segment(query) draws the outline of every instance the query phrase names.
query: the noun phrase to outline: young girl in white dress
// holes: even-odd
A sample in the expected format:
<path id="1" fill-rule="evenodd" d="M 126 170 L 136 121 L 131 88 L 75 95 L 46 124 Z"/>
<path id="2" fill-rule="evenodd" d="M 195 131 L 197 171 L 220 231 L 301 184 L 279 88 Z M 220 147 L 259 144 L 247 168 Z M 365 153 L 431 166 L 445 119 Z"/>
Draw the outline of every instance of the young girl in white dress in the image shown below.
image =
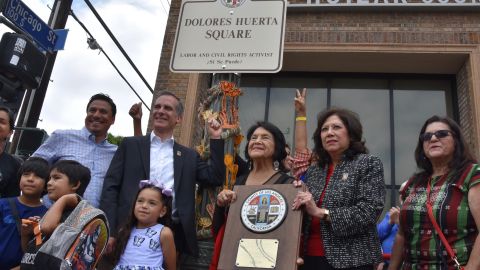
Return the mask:
<path id="1" fill-rule="evenodd" d="M 139 183 L 140 188 L 137 194 L 129 220 L 119 232 L 113 257 L 116 265 L 114 270 L 176 270 L 176 252 L 172 230 L 168 227 L 171 223 L 171 219 L 172 191 L 162 186 L 151 180 L 143 180 Z"/>

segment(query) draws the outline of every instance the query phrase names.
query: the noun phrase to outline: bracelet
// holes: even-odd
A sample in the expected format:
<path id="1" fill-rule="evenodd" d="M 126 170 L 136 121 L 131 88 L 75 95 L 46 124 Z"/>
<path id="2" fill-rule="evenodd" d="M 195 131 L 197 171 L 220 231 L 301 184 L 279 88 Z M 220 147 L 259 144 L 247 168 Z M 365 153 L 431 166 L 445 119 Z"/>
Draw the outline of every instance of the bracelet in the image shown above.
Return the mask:
<path id="1" fill-rule="evenodd" d="M 307 119 L 307 117 L 305 116 L 298 116 L 294 119 L 297 121 L 306 121 Z"/>

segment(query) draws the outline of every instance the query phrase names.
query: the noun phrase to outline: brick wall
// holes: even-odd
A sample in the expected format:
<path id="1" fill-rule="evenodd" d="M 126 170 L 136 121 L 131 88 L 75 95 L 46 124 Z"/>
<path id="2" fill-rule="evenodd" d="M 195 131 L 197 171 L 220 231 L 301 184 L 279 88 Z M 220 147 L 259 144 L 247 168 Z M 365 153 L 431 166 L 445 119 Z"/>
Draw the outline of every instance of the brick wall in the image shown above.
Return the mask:
<path id="1" fill-rule="evenodd" d="M 457 90 L 458 106 L 460 122 L 460 125 L 468 145 L 473 154 L 475 154 L 478 158 L 478 143 L 475 137 L 474 122 L 474 118 L 472 109 L 474 105 L 472 96 L 469 90 L 469 82 L 472 78 L 472 74 L 468 68 L 471 60 L 467 60 L 465 64 L 457 74 L 456 78 L 457 82 Z"/>
<path id="2" fill-rule="evenodd" d="M 201 74 L 199 81 L 200 79 L 198 90 L 198 96 L 196 104 L 196 106 L 194 107 L 198 108 L 199 106 L 200 101 L 205 100 L 207 97 L 206 89 L 210 88 L 211 80 L 211 76 L 206 74 Z M 197 116 L 194 128 L 195 129 L 192 140 L 192 145 L 197 145 L 199 144 L 203 134 L 202 133 L 203 126 L 199 120 L 198 115 L 195 116 Z M 196 114 L 199 111 L 195 111 Z"/>
<path id="3" fill-rule="evenodd" d="M 286 43 L 292 42 L 309 43 L 347 43 L 370 44 L 374 43 L 383 44 L 480 44 L 480 12 L 436 12 L 432 13 L 422 12 L 355 12 L 310 12 L 306 13 L 296 12 L 289 12 L 287 16 Z"/>

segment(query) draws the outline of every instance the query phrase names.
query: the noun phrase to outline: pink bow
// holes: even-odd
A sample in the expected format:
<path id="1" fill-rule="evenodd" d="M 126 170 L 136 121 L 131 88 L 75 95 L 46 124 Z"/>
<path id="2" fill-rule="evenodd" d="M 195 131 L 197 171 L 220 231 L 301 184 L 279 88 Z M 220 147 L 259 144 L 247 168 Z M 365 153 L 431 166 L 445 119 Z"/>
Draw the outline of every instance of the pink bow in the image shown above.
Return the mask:
<path id="1" fill-rule="evenodd" d="M 162 194 L 167 195 L 165 196 L 171 197 L 173 193 L 171 188 L 167 188 L 164 184 L 155 179 L 152 179 L 148 180 L 141 180 L 139 183 L 139 187 L 140 189 L 148 185 L 152 185 L 158 188 L 162 191 Z"/>

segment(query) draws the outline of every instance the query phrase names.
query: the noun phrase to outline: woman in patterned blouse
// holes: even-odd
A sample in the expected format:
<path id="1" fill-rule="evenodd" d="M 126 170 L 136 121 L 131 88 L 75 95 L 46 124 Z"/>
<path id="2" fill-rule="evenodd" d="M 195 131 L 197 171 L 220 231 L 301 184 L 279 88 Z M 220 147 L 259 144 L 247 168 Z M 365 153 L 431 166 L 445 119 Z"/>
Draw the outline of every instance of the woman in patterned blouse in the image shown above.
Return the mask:
<path id="1" fill-rule="evenodd" d="M 448 254 L 427 213 L 427 205 L 431 206 L 433 215 L 436 221 L 460 263 L 467 270 L 480 270 L 480 239 L 478 235 L 480 223 L 480 170 L 468 149 L 458 125 L 450 118 L 434 116 L 426 121 L 421 130 L 415 153 L 416 162 L 420 172 L 415 174 L 408 181 L 402 195 L 405 199 L 400 212 L 400 228 L 396 237 L 390 266 L 389 270 L 430 269 L 440 270 L 447 269 L 457 269 L 454 262 Z"/>
<path id="2" fill-rule="evenodd" d="M 315 147 L 313 151 L 316 159 L 307 170 L 303 179 L 308 189 L 308 192 L 299 192 L 293 203 L 293 209 L 304 209 L 307 214 L 304 219 L 303 238 L 304 244 L 303 253 L 304 264 L 301 270 L 318 269 L 326 270 L 333 269 L 339 269 L 372 270 L 374 266 L 382 261 L 380 244 L 376 230 L 376 222 L 383 209 L 385 193 L 383 170 L 383 165 L 379 158 L 367 154 L 368 151 L 363 140 L 362 126 L 356 114 L 346 109 L 332 108 L 319 113 L 317 127 L 313 137 Z M 297 98 L 301 94 L 297 91 Z M 297 185 L 302 184 L 298 180 Z"/>

